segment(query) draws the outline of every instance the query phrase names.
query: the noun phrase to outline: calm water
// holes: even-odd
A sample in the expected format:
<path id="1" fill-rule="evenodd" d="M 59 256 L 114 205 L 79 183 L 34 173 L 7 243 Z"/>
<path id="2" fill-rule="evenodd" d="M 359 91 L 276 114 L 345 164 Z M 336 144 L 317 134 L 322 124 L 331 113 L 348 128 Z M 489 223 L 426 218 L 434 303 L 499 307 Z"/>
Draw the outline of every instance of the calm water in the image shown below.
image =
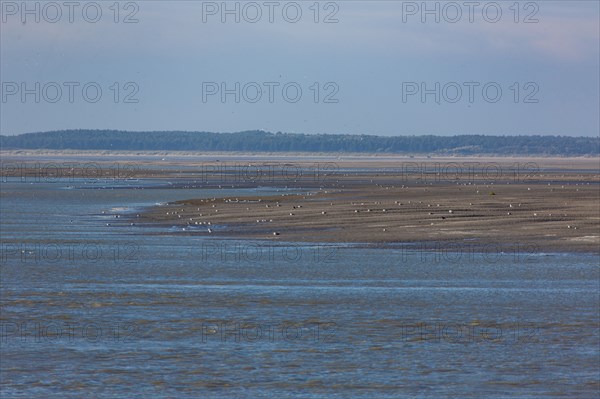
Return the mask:
<path id="1" fill-rule="evenodd" d="M 194 234 L 175 229 L 130 225 L 140 207 L 173 200 L 223 195 L 223 190 L 162 189 L 151 181 L 121 182 L 119 189 L 111 189 L 111 182 L 57 181 L 33 184 L 9 178 L 1 184 L 1 397 L 43 398 L 118 397 L 161 398 L 187 397 L 344 398 L 452 397 L 463 398 L 596 398 L 599 390 L 599 257 L 580 254 L 541 254 L 520 242 L 497 253 L 479 254 L 471 251 L 430 253 L 420 247 L 362 248 L 345 245 L 306 245 L 218 239 L 199 231 Z M 227 195 L 244 195 L 250 191 L 230 190 Z M 263 188 L 265 195 L 279 191 Z"/>

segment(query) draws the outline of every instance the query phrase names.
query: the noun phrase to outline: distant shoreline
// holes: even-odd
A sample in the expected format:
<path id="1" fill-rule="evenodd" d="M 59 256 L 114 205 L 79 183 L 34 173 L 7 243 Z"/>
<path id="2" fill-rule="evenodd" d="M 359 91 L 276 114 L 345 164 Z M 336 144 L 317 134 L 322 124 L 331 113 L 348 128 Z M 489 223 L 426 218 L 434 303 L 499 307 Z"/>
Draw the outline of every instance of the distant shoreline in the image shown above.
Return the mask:
<path id="1" fill-rule="evenodd" d="M 69 130 L 39 132 L 16 135 L 0 135 L 0 148 L 6 150 L 34 149 L 63 150 L 90 150 L 140 152 L 152 151 L 165 152 L 169 151 L 257 153 L 268 154 L 390 154 L 407 155 L 414 154 L 444 156 L 581 156 L 586 155 L 595 156 L 600 153 L 600 138 L 583 136 L 521 135 L 502 135 L 462 134 L 445 136 L 437 135 L 397 135 L 339 134 L 272 133 L 262 130 L 254 130 L 226 133 L 199 131 L 135 131 L 77 129 Z"/>
<path id="2" fill-rule="evenodd" d="M 567 155 L 563 156 L 557 155 L 505 155 L 501 154 L 445 155 L 421 153 L 408 154 L 386 153 L 352 152 L 257 152 L 235 151 L 181 151 L 167 150 L 163 151 L 153 150 L 143 151 L 109 150 L 64 150 L 42 149 L 9 149 L 0 151 L 0 156 L 41 156 L 45 155 L 58 157 L 63 156 L 72 157 L 95 156 L 101 157 L 144 156 L 199 157 L 213 158 L 219 156 L 233 158 L 248 157 L 257 158 L 257 160 L 269 160 L 265 158 L 284 158 L 295 157 L 306 161 L 306 157 L 313 158 L 325 158 L 333 161 L 338 159 L 347 160 L 373 159 L 382 160 L 388 159 L 393 160 L 410 160 L 429 161 L 460 160 L 468 161 L 489 159 L 494 160 L 541 160 L 545 161 L 554 160 L 587 160 L 600 159 L 600 155 L 581 155 L 577 156 Z"/>

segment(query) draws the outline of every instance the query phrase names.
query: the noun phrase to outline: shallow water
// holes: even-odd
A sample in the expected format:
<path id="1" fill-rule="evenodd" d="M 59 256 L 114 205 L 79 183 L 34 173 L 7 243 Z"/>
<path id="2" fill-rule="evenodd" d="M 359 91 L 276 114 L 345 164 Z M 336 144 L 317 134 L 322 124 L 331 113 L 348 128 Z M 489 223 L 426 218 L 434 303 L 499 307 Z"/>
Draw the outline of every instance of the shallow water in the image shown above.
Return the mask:
<path id="1" fill-rule="evenodd" d="M 156 181 L 120 181 L 117 190 L 110 181 L 95 183 L 61 179 L 33 184 L 9 178 L 2 182 L 0 195 L 2 244 L 1 265 L 1 396 L 31 398 L 127 397 L 154 398 L 182 397 L 355 398 L 442 397 L 483 398 L 596 397 L 599 389 L 599 279 L 598 256 L 583 254 L 540 254 L 518 245 L 494 254 L 450 251 L 431 253 L 420 247 L 400 245 L 392 249 L 365 248 L 349 245 L 326 245 L 224 240 L 203 234 L 184 234 L 178 229 L 132 226 L 128 217 L 144 206 L 180 199 L 251 194 L 250 190 L 165 189 Z M 265 194 L 281 193 L 275 189 L 263 188 Z"/>

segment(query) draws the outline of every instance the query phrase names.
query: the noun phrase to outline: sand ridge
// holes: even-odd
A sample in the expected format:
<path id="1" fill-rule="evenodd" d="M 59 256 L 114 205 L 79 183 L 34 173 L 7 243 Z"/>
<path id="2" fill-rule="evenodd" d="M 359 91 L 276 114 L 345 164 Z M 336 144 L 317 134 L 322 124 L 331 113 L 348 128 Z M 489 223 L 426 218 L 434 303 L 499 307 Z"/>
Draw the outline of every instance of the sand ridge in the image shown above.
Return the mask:
<path id="1" fill-rule="evenodd" d="M 181 233 L 300 242 L 392 244 L 422 242 L 465 242 L 520 247 L 533 246 L 541 251 L 571 251 L 600 252 L 600 191 L 597 174 L 565 169 L 527 175 L 516 179 L 509 177 L 492 181 L 467 171 L 453 180 L 436 178 L 435 173 L 394 174 L 398 169 L 382 172 L 381 165 L 371 171 L 362 164 L 359 172 L 346 171 L 319 182 L 319 187 L 304 187 L 300 181 L 295 187 L 289 180 L 269 182 L 273 186 L 305 188 L 303 193 L 274 196 L 228 197 L 225 190 L 222 198 L 182 200 L 153 208 L 141 216 L 141 222 L 181 227 Z"/>

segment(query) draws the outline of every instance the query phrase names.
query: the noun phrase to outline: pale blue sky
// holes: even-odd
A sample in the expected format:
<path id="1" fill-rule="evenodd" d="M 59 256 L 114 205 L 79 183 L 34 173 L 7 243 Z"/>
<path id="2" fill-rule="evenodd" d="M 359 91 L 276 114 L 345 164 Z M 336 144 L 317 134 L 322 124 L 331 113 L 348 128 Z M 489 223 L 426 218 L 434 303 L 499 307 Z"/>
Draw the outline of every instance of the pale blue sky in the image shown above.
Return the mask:
<path id="1" fill-rule="evenodd" d="M 176 1 L 120 2 L 119 23 L 114 22 L 113 0 L 99 2 L 103 14 L 97 23 L 87 22 L 96 16 L 92 6 L 82 15 L 83 2 L 73 12 L 74 23 L 69 22 L 68 8 L 61 5 L 62 19 L 52 24 L 57 11 L 43 2 L 28 2 L 30 8 L 40 7 L 40 22 L 31 14 L 22 15 L 21 2 L 2 2 L 0 65 L 2 92 L 0 132 L 6 134 L 77 128 L 140 130 L 194 130 L 227 132 L 254 129 L 291 132 L 395 135 L 416 134 L 537 134 L 598 136 L 599 130 L 599 1 L 553 1 L 521 2 L 517 23 L 513 1 L 479 2 L 471 23 L 464 2 L 438 2 L 441 11 L 439 24 L 428 14 L 425 23 L 421 22 L 421 2 L 381 1 L 352 1 L 320 2 L 319 23 L 314 23 L 314 1 L 297 1 L 303 14 L 295 24 L 285 20 L 296 17 L 293 2 L 274 2 L 274 22 L 269 22 L 268 8 L 263 0 L 246 7 L 239 24 L 229 14 L 222 24 L 220 10 L 222 2 Z M 219 93 L 202 96 L 208 81 L 232 87 L 254 82 L 266 89 L 256 104 L 228 94 L 223 104 Z M 432 89 L 440 82 L 440 104 L 429 94 L 422 103 L 420 93 L 410 95 L 405 91 L 423 84 Z M 97 103 L 86 102 L 80 89 L 90 81 L 102 88 L 102 96 Z M 289 83 L 292 98 L 296 87 L 302 88 L 302 97 L 295 103 L 284 100 L 281 87 Z M 40 103 L 35 102 L 35 93 L 21 97 L 22 84 L 33 90 L 36 82 L 40 83 Z M 490 100 L 499 86 L 503 94 L 495 103 L 484 100 L 481 88 L 487 84 Z M 71 104 L 65 82 L 78 82 Z M 57 95 L 51 81 L 62 87 L 62 96 L 55 104 L 48 101 Z M 136 103 L 123 103 L 124 96 L 137 88 Z M 257 23 L 243 20 L 255 17 L 256 3 L 264 14 Z M 266 82 L 275 82 L 273 102 L 269 102 Z M 461 6 L 462 17 L 455 24 L 448 21 L 457 17 L 453 4 Z M 491 22 L 495 15 L 495 4 L 499 4 L 503 14 L 498 22 Z M 467 82 L 475 82 L 473 102 L 469 101 Z M 122 23 L 123 18 L 134 11 L 137 23 Z M 456 86 L 461 86 L 462 96 L 454 103 L 447 101 L 456 97 Z M 255 97 L 254 85 L 249 84 L 246 99 Z M 338 23 L 323 23 L 323 19 L 332 13 Z M 530 13 L 539 23 L 523 23 Z M 114 99 L 116 81 L 120 89 L 117 104 Z M 337 103 L 322 102 L 328 93 Z M 236 1 L 228 1 L 228 7 L 235 8 Z M 313 99 L 318 86 L 318 103 Z M 241 11 L 247 2 L 238 2 Z M 525 97 L 539 102 L 526 103 Z M 437 2 L 426 2 L 432 9 Z M 514 98 L 518 87 L 518 103 Z"/>

